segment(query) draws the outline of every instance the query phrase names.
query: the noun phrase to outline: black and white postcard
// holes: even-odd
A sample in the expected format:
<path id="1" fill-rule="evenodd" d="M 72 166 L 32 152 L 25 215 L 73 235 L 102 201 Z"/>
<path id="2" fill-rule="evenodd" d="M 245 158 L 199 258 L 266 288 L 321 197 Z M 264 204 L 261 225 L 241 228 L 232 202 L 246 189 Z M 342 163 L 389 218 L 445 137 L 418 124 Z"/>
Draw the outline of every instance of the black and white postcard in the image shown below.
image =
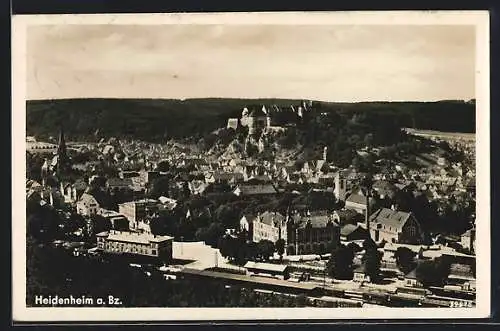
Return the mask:
<path id="1" fill-rule="evenodd" d="M 368 319 L 415 318 L 478 318 L 490 315 L 489 12 L 475 11 L 407 12 L 228 13 L 13 16 L 13 71 L 13 221 L 13 317 L 15 321 L 59 322 L 80 321 L 174 321 Z"/>

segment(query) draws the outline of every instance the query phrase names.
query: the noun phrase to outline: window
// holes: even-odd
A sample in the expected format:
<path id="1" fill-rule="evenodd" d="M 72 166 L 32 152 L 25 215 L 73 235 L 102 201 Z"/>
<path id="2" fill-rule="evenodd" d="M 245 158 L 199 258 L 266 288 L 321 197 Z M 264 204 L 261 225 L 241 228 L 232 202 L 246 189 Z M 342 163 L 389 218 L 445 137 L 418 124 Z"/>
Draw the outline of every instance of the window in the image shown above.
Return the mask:
<path id="1" fill-rule="evenodd" d="M 153 255 L 157 255 L 157 251 L 156 250 L 152 250 L 151 253 Z"/>
<path id="2" fill-rule="evenodd" d="M 408 230 L 408 232 L 410 236 L 415 236 L 416 234 L 416 228 L 412 226 L 413 227 L 409 227 Z"/>

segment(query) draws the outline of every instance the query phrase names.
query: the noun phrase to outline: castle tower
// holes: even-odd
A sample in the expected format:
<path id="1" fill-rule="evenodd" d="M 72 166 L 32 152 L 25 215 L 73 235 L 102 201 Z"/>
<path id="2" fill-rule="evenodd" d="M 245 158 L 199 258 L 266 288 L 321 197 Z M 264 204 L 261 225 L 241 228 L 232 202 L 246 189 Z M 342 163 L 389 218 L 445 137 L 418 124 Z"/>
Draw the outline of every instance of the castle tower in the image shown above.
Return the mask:
<path id="1" fill-rule="evenodd" d="M 260 109 L 259 110 L 258 106 L 254 106 L 252 111 L 250 112 L 248 116 L 248 120 L 249 134 L 253 134 L 260 135 L 265 128 L 267 124 L 267 116 L 264 110 L 265 106 Z"/>

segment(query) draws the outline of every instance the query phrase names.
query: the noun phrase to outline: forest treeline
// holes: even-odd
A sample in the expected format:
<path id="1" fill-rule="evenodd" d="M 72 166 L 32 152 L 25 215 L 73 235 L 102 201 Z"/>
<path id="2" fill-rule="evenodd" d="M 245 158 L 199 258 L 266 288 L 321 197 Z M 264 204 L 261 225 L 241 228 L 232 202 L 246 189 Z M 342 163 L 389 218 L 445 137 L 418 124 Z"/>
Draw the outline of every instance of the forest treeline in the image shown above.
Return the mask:
<path id="1" fill-rule="evenodd" d="M 184 100 L 162 99 L 63 99 L 59 100 L 27 100 L 27 134 L 43 138 L 56 135 L 63 122 L 66 133 L 70 139 L 89 139 L 97 137 L 109 137 L 134 138 L 152 142 L 160 142 L 170 139 L 190 138 L 198 139 L 219 128 L 226 126 L 228 118 L 240 117 L 243 107 L 250 104 L 258 104 L 287 106 L 300 104 L 300 100 L 266 99 L 188 99 Z M 473 133 L 475 129 L 475 101 L 449 100 L 434 102 L 380 102 L 338 103 L 316 102 L 317 107 L 322 113 L 336 112 L 341 115 L 353 116 L 366 114 L 375 115 L 373 119 L 382 123 L 389 121 L 395 123 L 399 126 L 441 131 Z"/>

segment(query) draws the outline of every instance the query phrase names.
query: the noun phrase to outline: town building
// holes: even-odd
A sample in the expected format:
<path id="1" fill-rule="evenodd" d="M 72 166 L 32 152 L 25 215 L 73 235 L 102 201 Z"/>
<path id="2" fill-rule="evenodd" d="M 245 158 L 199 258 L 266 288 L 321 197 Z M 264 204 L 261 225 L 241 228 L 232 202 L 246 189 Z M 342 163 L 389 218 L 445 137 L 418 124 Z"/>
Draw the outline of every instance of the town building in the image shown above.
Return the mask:
<path id="1" fill-rule="evenodd" d="M 110 221 L 112 226 L 112 229 L 122 231 L 128 231 L 129 229 L 129 223 L 126 217 L 123 215 L 113 210 L 101 209 L 100 212 L 100 216 L 101 216 Z"/>
<path id="2" fill-rule="evenodd" d="M 157 258 L 164 262 L 168 262 L 172 260 L 172 249 L 173 237 L 167 236 L 161 236 L 145 233 L 112 230 L 109 232 L 104 232 L 97 234 L 97 248 L 107 253 L 131 255 L 150 257 Z"/>
<path id="3" fill-rule="evenodd" d="M 450 266 L 450 272 L 446 281 L 447 285 L 460 286 L 461 290 L 468 291 L 475 290 L 476 283 L 475 272 L 472 264 L 452 263 Z"/>
<path id="4" fill-rule="evenodd" d="M 334 222 L 342 226 L 349 224 L 353 224 L 355 225 L 360 222 L 364 221 L 364 217 L 356 211 L 351 209 L 342 209 L 338 210 L 333 211 L 333 218 Z"/>
<path id="5" fill-rule="evenodd" d="M 404 286 L 407 287 L 421 288 L 424 286 L 423 285 L 418 279 L 416 273 L 416 268 L 414 268 L 404 276 Z"/>
<path id="6" fill-rule="evenodd" d="M 248 238 L 249 240 L 253 240 L 253 223 L 256 217 L 255 215 L 247 214 L 246 214 L 241 217 L 240 222 L 240 231 L 245 232 L 248 234 Z"/>
<path id="7" fill-rule="evenodd" d="M 345 208 L 353 210 L 360 214 L 365 215 L 365 214 L 367 210 L 367 197 L 360 194 L 354 193 L 349 195 L 345 201 Z M 370 205 L 373 205 L 373 199 L 370 199 Z"/>
<path id="8" fill-rule="evenodd" d="M 463 248 L 467 250 L 468 252 L 473 253 L 475 252 L 476 235 L 476 231 L 475 227 L 473 228 L 468 230 L 464 233 L 462 234 L 460 238 L 460 242 Z"/>
<path id="9" fill-rule="evenodd" d="M 87 183 L 85 181 L 81 180 L 77 180 L 76 182 L 72 183 L 68 183 L 64 184 L 62 181 L 60 184 L 60 192 L 63 196 L 66 203 L 68 203 L 72 204 L 77 202 L 78 200 L 88 187 Z"/>
<path id="10" fill-rule="evenodd" d="M 263 214 L 259 214 L 253 221 L 253 234 L 252 239 L 254 242 L 258 242 L 262 240 L 269 240 L 275 243 L 277 241 L 280 239 L 286 240 L 287 236 L 287 230 L 286 217 L 278 212 L 264 212 Z"/>
<path id="11" fill-rule="evenodd" d="M 158 210 L 158 201 L 153 199 L 142 199 L 144 200 L 139 200 L 127 202 L 119 204 L 119 213 L 125 216 L 129 221 L 129 229 L 137 229 L 140 222 L 145 220 L 148 216 L 152 214 Z"/>
<path id="12" fill-rule="evenodd" d="M 272 277 L 284 280 L 288 279 L 290 276 L 289 268 L 287 265 L 264 263 L 249 261 L 243 266 L 246 270 L 246 274 L 250 276 L 254 275 L 257 276 L 263 276 Z"/>
<path id="13" fill-rule="evenodd" d="M 132 189 L 134 183 L 131 177 L 126 177 L 122 178 L 118 177 L 113 177 L 115 178 L 111 178 L 107 179 L 106 183 L 106 187 L 111 190 L 125 190 Z"/>
<path id="14" fill-rule="evenodd" d="M 349 242 L 353 241 L 362 240 L 366 239 L 368 236 L 366 229 L 358 225 L 351 224 L 347 224 L 340 228 L 340 240 L 345 242 Z"/>
<path id="15" fill-rule="evenodd" d="M 266 128 L 268 124 L 268 117 L 266 113 L 265 105 L 261 107 L 257 105 L 245 107 L 242 113 L 241 124 L 244 126 L 248 126 L 250 136 L 251 135 L 256 134 L 260 134 Z"/>
<path id="16" fill-rule="evenodd" d="M 240 184 L 233 190 L 233 194 L 237 196 L 266 196 L 278 194 L 278 190 L 273 185 L 269 183 L 270 184 Z"/>
<path id="17" fill-rule="evenodd" d="M 231 128 L 235 130 L 238 128 L 239 120 L 238 118 L 229 118 L 227 123 L 227 127 L 228 129 Z"/>
<path id="18" fill-rule="evenodd" d="M 253 221 L 252 241 L 257 242 L 264 240 L 269 240 L 275 243 L 280 239 L 285 240 L 285 255 L 323 254 L 327 252 L 329 248 L 339 245 L 340 241 L 340 227 L 335 223 L 330 215 L 326 213 L 319 213 L 313 214 L 309 213 L 303 214 L 296 213 L 292 215 L 283 215 L 277 212 L 270 212 L 268 211 L 256 216 Z"/>
<path id="19" fill-rule="evenodd" d="M 400 211 L 386 208 L 381 208 L 371 215 L 369 219 L 369 229 L 371 238 L 376 242 L 384 241 L 390 243 L 421 244 L 424 240 L 424 233 L 413 213 Z"/>
<path id="20" fill-rule="evenodd" d="M 100 206 L 98 202 L 94 196 L 89 193 L 83 193 L 76 203 L 77 213 L 83 216 L 90 216 L 98 214 L 100 210 Z"/>
<path id="21" fill-rule="evenodd" d="M 353 270 L 353 281 L 361 283 L 370 282 L 370 276 L 366 274 L 366 270 L 364 264 L 362 264 Z"/>
<path id="22" fill-rule="evenodd" d="M 331 214 L 320 212 L 315 213 L 296 214 L 289 217 L 287 229 L 286 252 L 288 255 L 319 254 L 327 253 L 330 248 L 340 245 L 340 228 L 333 220 Z"/>

